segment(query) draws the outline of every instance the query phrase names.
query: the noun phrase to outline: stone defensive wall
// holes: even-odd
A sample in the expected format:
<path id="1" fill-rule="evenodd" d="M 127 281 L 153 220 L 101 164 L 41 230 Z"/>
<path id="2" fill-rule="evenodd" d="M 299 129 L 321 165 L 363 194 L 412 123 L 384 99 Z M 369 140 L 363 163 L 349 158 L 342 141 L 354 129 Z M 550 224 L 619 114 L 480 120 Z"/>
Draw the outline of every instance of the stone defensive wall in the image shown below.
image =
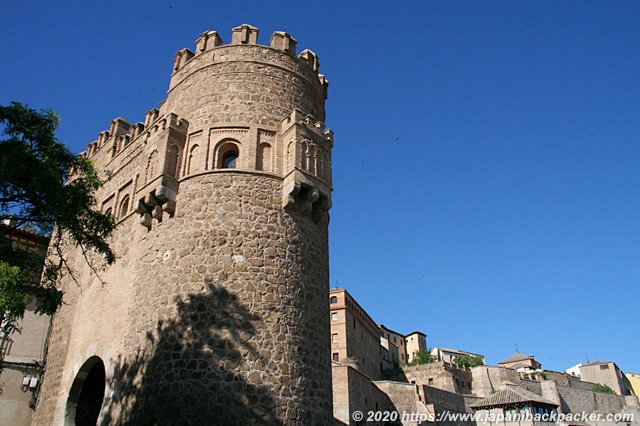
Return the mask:
<path id="1" fill-rule="evenodd" d="M 47 364 L 34 424 L 67 424 L 96 417 L 98 424 L 262 424 L 323 425 L 332 423 L 329 317 L 328 212 L 331 205 L 331 151 L 334 134 L 323 125 L 328 82 L 318 71 L 318 57 L 308 49 L 296 56 L 296 41 L 290 35 L 276 31 L 269 46 L 257 45 L 258 29 L 247 24 L 233 29 L 230 44 L 225 45 L 215 31 L 204 32 L 196 42 L 195 53 L 185 48 L 176 54 L 167 99 L 147 113 L 143 122 L 132 124 L 119 117 L 81 155 L 93 160 L 106 183 L 96 195 L 101 210 L 113 214 L 119 223 L 111 243 L 118 258 L 113 266 L 102 265 L 99 258 L 89 267 L 79 249 L 71 246 L 67 254 L 75 274 L 63 282 L 66 305 L 55 315 Z"/>

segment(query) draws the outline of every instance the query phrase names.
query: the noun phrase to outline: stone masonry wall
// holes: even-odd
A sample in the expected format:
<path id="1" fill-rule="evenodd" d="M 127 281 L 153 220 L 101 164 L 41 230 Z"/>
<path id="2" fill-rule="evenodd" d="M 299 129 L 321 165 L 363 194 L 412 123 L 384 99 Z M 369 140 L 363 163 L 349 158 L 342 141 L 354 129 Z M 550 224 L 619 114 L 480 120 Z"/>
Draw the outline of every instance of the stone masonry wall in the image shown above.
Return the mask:
<path id="1" fill-rule="evenodd" d="M 180 116 L 184 116 L 195 128 L 205 127 L 213 123 L 231 123 L 246 122 L 273 127 L 280 124 L 280 120 L 296 108 L 314 116 L 317 120 L 324 121 L 324 100 L 326 94 L 318 82 L 318 74 L 310 67 L 285 52 L 277 51 L 269 47 L 256 45 L 226 45 L 196 56 L 172 76 L 166 110 L 178 112 Z M 192 93 L 198 93 L 198 97 L 193 97 Z"/>
<path id="2" fill-rule="evenodd" d="M 330 411 L 328 323 L 327 272 L 327 244 L 316 244 L 326 238 L 326 227 L 319 227 L 307 218 L 296 218 L 280 208 L 278 202 L 279 181 L 241 172 L 222 172 L 200 175 L 183 182 L 176 216 L 147 231 L 130 216 L 120 225 L 125 232 L 118 233 L 114 246 L 122 258 L 104 274 L 105 286 L 82 273 L 82 291 L 74 292 L 72 283 L 67 293 L 70 305 L 56 316 L 56 338 L 52 341 L 51 352 L 78 354 L 67 358 L 64 377 L 55 379 L 59 393 L 58 405 L 63 405 L 70 382 L 85 359 L 81 354 L 97 352 L 111 362 L 109 387 L 115 395 L 109 402 L 107 419 L 134 422 L 151 419 L 176 418 L 198 420 L 214 418 L 233 424 L 247 415 L 247 406 L 251 405 L 257 419 L 268 424 L 286 420 L 289 424 L 328 424 L 321 414 Z M 59 371 L 62 357 L 50 358 L 49 371 Z M 44 403 L 40 414 L 53 414 L 50 404 Z M 64 414 L 59 409 L 56 415 L 59 420 Z M 77 317 L 82 324 L 72 322 Z"/>
<path id="3" fill-rule="evenodd" d="M 557 386 L 558 391 L 560 398 L 562 412 L 567 413 L 592 413 L 596 412 L 607 413 L 618 413 L 626 404 L 625 397 L 623 396 L 608 394 L 575 388 L 571 388 L 563 386 Z"/>
<path id="4" fill-rule="evenodd" d="M 365 424 L 374 426 L 386 424 L 396 425 L 401 423 L 399 421 L 393 422 L 385 422 L 381 420 L 368 422 L 366 421 L 369 412 L 387 412 L 398 411 L 387 394 L 375 383 L 371 382 L 370 378 L 350 366 L 337 363 L 333 363 L 332 368 L 333 383 L 334 416 L 337 420 L 349 425 Z M 362 421 L 358 421 L 352 416 L 356 411 L 360 411 L 364 416 Z M 413 386 L 410 392 L 414 395 Z"/>
<path id="5" fill-rule="evenodd" d="M 309 50 L 295 57 L 295 40 L 284 33 L 276 33 L 271 47 L 255 45 L 258 29 L 244 25 L 233 30 L 233 45 L 222 47 L 215 31 L 202 34 L 195 54 L 185 49 L 177 53 L 168 99 L 147 114 L 144 123 L 131 124 L 116 118 L 83 155 L 93 160 L 108 181 L 96 195 L 101 211 L 109 211 L 120 221 L 111 243 L 118 260 L 110 268 L 94 257 L 90 268 L 77 248 L 71 246 L 66 254 L 75 273 L 63 281 L 66 303 L 55 316 L 43 386 L 33 424 L 58 425 L 73 423 L 76 409 L 84 409 L 82 398 L 85 380 L 94 365 L 104 365 L 106 384 L 98 424 L 251 424 L 324 425 L 332 423 L 328 282 L 328 212 L 330 198 L 332 133 L 323 127 L 324 107 L 327 82 L 317 72 L 317 57 Z M 222 168 L 222 158 L 236 149 L 236 168 Z M 245 43 L 239 33 L 248 34 Z"/>

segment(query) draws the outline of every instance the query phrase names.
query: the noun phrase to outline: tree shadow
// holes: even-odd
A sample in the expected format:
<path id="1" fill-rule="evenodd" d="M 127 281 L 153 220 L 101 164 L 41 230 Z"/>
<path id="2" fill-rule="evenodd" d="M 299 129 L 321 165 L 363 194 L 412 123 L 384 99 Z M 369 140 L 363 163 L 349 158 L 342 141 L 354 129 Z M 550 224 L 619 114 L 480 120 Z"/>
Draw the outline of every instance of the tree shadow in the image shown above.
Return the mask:
<path id="1" fill-rule="evenodd" d="M 248 379 L 253 374 L 260 374 L 249 369 L 247 361 L 260 358 L 251 338 L 256 334 L 252 322 L 262 319 L 247 310 L 234 295 L 215 283 L 206 282 L 206 291 L 174 297 L 177 313 L 175 318 L 158 320 L 155 331 L 147 332 L 145 345 L 137 353 L 112 360 L 112 374 L 107 375 L 111 394 L 107 396 L 100 424 L 168 425 L 278 425 L 283 423 L 275 415 L 275 399 L 270 388 L 252 383 Z"/>

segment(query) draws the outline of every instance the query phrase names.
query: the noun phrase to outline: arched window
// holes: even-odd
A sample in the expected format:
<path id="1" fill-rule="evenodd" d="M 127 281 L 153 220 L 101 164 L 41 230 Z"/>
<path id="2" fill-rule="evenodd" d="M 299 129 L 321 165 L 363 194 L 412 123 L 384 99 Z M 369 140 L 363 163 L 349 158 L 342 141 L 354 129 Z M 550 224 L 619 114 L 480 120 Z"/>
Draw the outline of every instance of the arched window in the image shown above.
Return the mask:
<path id="1" fill-rule="evenodd" d="M 179 149 L 177 145 L 171 145 L 167 151 L 166 162 L 166 172 L 168 175 L 177 179 L 178 178 L 179 154 Z"/>
<path id="2" fill-rule="evenodd" d="M 196 164 L 195 163 L 199 157 L 199 146 L 196 144 L 191 148 L 187 164 L 187 172 L 186 170 L 187 175 L 188 175 L 195 171 Z"/>
<path id="3" fill-rule="evenodd" d="M 308 149 L 308 153 L 307 168 L 310 173 L 315 174 L 316 172 L 316 163 L 317 159 L 316 154 L 316 148 L 314 145 L 310 145 Z"/>
<path id="4" fill-rule="evenodd" d="M 261 143 L 259 147 L 257 162 L 257 170 L 271 171 L 271 145 L 267 143 Z"/>
<path id="5" fill-rule="evenodd" d="M 294 168 L 295 168 L 295 160 L 294 143 L 290 142 L 287 147 L 286 164 L 286 165 L 285 169 L 287 172 Z"/>
<path id="6" fill-rule="evenodd" d="M 153 151 L 149 156 L 147 165 L 146 182 L 144 183 L 148 183 L 155 177 L 154 174 L 154 167 L 157 155 L 157 151 Z"/>
<path id="7" fill-rule="evenodd" d="M 300 165 L 303 170 L 307 170 L 308 168 L 308 147 L 307 145 L 304 141 L 301 145 L 301 165 Z"/>
<path id="8" fill-rule="evenodd" d="M 238 153 L 234 151 L 230 151 L 226 153 L 225 153 L 223 157 L 223 161 L 222 168 L 230 168 L 235 169 L 238 156 Z"/>
<path id="9" fill-rule="evenodd" d="M 215 168 L 222 169 L 234 169 L 238 167 L 239 155 L 239 149 L 237 143 L 229 142 L 225 142 L 218 147 L 217 151 Z"/>
<path id="10" fill-rule="evenodd" d="M 120 204 L 119 213 L 119 218 L 122 218 L 127 214 L 129 206 L 129 199 L 130 201 L 129 195 L 126 195 L 122 200 Z"/>

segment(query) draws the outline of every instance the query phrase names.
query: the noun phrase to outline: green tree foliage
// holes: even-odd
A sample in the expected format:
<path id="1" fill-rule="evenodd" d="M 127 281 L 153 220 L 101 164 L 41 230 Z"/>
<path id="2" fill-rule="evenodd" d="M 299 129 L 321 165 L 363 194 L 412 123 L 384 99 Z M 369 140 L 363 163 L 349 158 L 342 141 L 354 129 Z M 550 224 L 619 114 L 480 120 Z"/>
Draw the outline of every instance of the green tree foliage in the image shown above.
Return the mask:
<path id="1" fill-rule="evenodd" d="M 452 362 L 462 367 L 470 368 L 485 364 L 482 362 L 482 358 L 474 356 L 468 355 L 464 355 L 466 356 L 456 357 Z"/>
<path id="2" fill-rule="evenodd" d="M 63 244 L 68 243 L 79 246 L 86 259 L 89 252 L 94 251 L 101 255 L 108 264 L 115 262 L 115 256 L 108 244 L 107 239 L 115 227 L 114 217 L 96 211 L 94 193 L 102 184 L 90 160 L 76 156 L 62 143 L 56 139 L 55 134 L 59 122 L 56 114 L 51 110 L 36 111 L 15 101 L 8 106 L 0 106 L 0 128 L 2 135 L 0 142 L 0 219 L 5 224 L 0 227 L 0 317 L 2 324 L 0 331 L 8 333 L 16 330 L 16 325 L 28 304 L 35 300 L 37 313 L 51 314 L 62 304 L 62 293 L 56 286 L 63 272 L 68 270 L 63 253 Z M 49 251 L 55 255 L 46 259 L 44 250 L 36 250 L 16 243 L 15 239 L 21 230 L 35 232 L 50 239 Z"/>
<path id="3" fill-rule="evenodd" d="M 430 363 L 435 361 L 431 354 L 424 350 L 419 350 L 421 351 L 416 352 L 413 358 L 408 364 L 410 366 L 414 366 L 420 364 L 425 364 Z"/>
<path id="4" fill-rule="evenodd" d="M 607 385 L 605 384 L 595 384 L 593 387 L 593 391 L 611 394 L 615 394 L 615 391 Z"/>

